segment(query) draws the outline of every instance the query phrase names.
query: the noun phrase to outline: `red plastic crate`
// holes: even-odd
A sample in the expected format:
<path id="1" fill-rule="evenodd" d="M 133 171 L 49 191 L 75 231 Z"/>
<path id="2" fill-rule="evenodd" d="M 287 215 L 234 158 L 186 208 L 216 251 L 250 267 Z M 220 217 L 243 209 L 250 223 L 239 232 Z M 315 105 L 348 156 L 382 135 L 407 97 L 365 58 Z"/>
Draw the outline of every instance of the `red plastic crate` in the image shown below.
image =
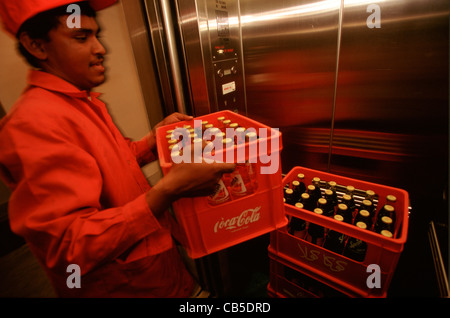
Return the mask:
<path id="1" fill-rule="evenodd" d="M 300 268 L 289 262 L 274 255 L 269 248 L 270 272 L 270 281 L 267 287 L 268 295 L 274 298 L 326 298 L 347 297 L 349 296 L 312 277 L 306 273 L 302 272 Z"/>
<path id="2" fill-rule="evenodd" d="M 333 181 L 342 186 L 352 185 L 358 190 L 373 190 L 378 195 L 377 212 L 384 203 L 386 196 L 390 194 L 395 195 L 397 199 L 395 207 L 396 211 L 396 224 L 394 238 L 387 238 L 375 232 L 359 229 L 354 225 L 337 221 L 330 217 L 316 214 L 310 211 L 285 204 L 285 211 L 288 217 L 296 217 L 322 226 L 326 229 L 331 229 L 367 242 L 367 251 L 363 261 L 359 262 L 289 234 L 287 226 L 271 234 L 270 251 L 275 255 L 299 267 L 302 271 L 323 281 L 334 288 L 339 287 L 341 291 L 357 297 L 385 297 L 397 264 L 407 238 L 409 207 L 408 193 L 403 190 L 327 173 L 302 167 L 295 167 L 283 178 L 283 186 L 294 181 L 298 173 L 304 173 L 306 185 L 315 177 L 319 177 L 323 181 Z M 379 266 L 381 274 L 381 288 L 368 288 L 367 279 L 372 272 L 367 272 L 367 266 L 374 263 Z"/>
<path id="3" fill-rule="evenodd" d="M 236 197 L 231 201 L 217 205 L 211 205 L 208 201 L 208 197 L 184 198 L 178 200 L 171 205 L 182 232 L 181 242 L 189 256 L 195 259 L 221 250 L 275 230 L 287 224 L 287 219 L 284 213 L 282 178 L 280 164 L 280 153 L 282 149 L 281 134 L 277 129 L 273 129 L 249 118 L 230 111 L 222 111 L 195 118 L 196 119 L 186 122 L 182 122 L 158 128 L 156 137 L 160 165 L 165 176 L 174 164 L 171 160 L 168 142 L 166 138 L 166 131 L 185 125 L 195 127 L 196 121 L 207 121 L 217 127 L 219 126 L 217 118 L 223 116 L 246 128 L 253 128 L 259 132 L 262 128 L 267 130 L 267 136 L 260 135 L 258 140 L 234 146 L 233 160 L 242 159 L 239 154 L 245 153 L 245 160 L 255 161 L 257 189 L 253 194 L 238 198 Z M 250 147 L 263 148 L 271 159 L 268 163 L 269 157 L 260 156 L 260 152 L 249 154 Z M 261 174 L 261 168 L 273 168 L 274 160 L 278 160 L 274 173 L 266 174 Z"/>

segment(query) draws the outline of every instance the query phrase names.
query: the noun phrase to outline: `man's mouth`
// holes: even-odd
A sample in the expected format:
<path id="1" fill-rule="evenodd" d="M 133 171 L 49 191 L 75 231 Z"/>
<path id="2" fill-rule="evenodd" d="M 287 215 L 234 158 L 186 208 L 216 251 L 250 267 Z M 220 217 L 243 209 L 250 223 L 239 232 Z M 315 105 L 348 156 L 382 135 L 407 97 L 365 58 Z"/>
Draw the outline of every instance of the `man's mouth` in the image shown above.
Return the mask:
<path id="1" fill-rule="evenodd" d="M 98 60 L 90 63 L 90 66 L 97 70 L 101 72 L 103 72 L 105 68 L 104 69 L 103 63 L 103 59 L 99 60 Z"/>

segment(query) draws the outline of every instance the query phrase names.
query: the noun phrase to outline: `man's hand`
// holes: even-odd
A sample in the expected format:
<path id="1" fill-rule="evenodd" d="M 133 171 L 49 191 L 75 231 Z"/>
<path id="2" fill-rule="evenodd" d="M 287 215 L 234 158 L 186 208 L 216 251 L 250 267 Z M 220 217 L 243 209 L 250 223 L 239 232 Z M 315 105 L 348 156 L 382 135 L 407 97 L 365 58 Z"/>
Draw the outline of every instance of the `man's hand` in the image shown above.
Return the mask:
<path id="1" fill-rule="evenodd" d="M 175 112 L 165 118 L 159 123 L 153 127 L 152 131 L 156 134 L 156 130 L 157 128 L 162 126 L 171 124 L 176 123 L 182 121 L 192 120 L 193 118 L 194 117 L 190 116 L 176 112 Z"/>
<path id="2" fill-rule="evenodd" d="M 206 196 L 211 194 L 224 173 L 232 173 L 237 165 L 233 163 L 204 163 L 188 163 L 174 164 L 170 170 L 147 194 L 147 202 L 153 213 L 157 215 L 167 209 L 172 202 L 182 197 L 187 197 Z"/>

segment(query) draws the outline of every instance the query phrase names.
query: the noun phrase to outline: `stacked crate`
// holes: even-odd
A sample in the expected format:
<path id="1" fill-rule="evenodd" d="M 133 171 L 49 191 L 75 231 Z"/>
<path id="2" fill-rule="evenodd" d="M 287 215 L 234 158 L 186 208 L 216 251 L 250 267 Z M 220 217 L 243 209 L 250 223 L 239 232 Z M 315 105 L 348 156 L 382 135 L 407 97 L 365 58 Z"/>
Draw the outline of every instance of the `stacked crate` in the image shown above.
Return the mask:
<path id="1" fill-rule="evenodd" d="M 342 295 L 348 297 L 386 297 L 388 289 L 400 256 L 407 238 L 409 207 L 408 193 L 404 190 L 331 174 L 302 167 L 295 167 L 283 178 L 283 185 L 285 189 L 292 188 L 292 182 L 297 179 L 298 174 L 303 174 L 305 182 L 309 184 L 313 178 L 318 178 L 322 195 L 329 186 L 329 181 L 335 181 L 338 204 L 342 202 L 348 185 L 352 186 L 355 190 L 353 194 L 356 204 L 355 216 L 360 208 L 367 189 L 376 193 L 373 199 L 374 211 L 373 220 L 375 221 L 380 210 L 387 202 L 395 207 L 395 222 L 392 231 L 393 237 L 387 237 L 375 231 L 373 227 L 362 229 L 355 225 L 353 220 L 349 223 L 338 221 L 331 216 L 320 215 L 312 211 L 297 207 L 288 203 L 284 203 L 286 215 L 290 221 L 297 218 L 305 221 L 309 227 L 313 224 L 323 227 L 325 231 L 324 238 L 326 242 L 328 232 L 332 230 L 343 234 L 346 238 L 346 248 L 351 248 L 349 238 L 358 239 L 365 243 L 366 249 L 365 254 L 361 260 L 356 260 L 325 248 L 323 244 L 315 244 L 303 237 L 294 236 L 289 230 L 290 224 L 271 233 L 269 249 L 269 256 L 271 264 L 271 275 L 268 290 L 269 295 L 275 297 L 317 297 Z M 386 201 L 393 196 L 396 198 L 395 203 Z"/>

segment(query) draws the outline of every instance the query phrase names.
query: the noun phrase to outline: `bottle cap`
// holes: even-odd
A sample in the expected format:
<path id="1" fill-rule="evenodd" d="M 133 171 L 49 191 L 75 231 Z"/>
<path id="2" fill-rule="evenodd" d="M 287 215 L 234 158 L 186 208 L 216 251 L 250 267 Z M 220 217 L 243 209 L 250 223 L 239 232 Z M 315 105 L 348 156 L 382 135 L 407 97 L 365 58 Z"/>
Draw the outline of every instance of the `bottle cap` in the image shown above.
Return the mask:
<path id="1" fill-rule="evenodd" d="M 323 210 L 319 208 L 315 208 L 314 211 L 314 213 L 321 215 L 323 214 Z"/>
<path id="2" fill-rule="evenodd" d="M 234 141 L 230 138 L 226 138 L 222 140 L 222 143 L 227 147 L 228 147 L 232 146 L 233 142 Z"/>
<path id="3" fill-rule="evenodd" d="M 286 194 L 292 194 L 293 192 L 293 190 L 291 189 L 287 189 L 285 190 Z"/>
<path id="4" fill-rule="evenodd" d="M 338 221 L 343 221 L 344 219 L 342 215 L 336 214 L 333 218 Z"/>
<path id="5" fill-rule="evenodd" d="M 373 190 L 367 190 L 366 193 L 367 196 L 372 197 L 376 194 L 375 193 Z"/>
<path id="6" fill-rule="evenodd" d="M 221 116 L 217 118 L 217 120 L 222 121 L 226 118 L 223 116 Z"/>
<path id="7" fill-rule="evenodd" d="M 238 124 L 236 123 L 232 123 L 228 126 L 231 128 L 237 128 L 238 126 Z"/>
<path id="8" fill-rule="evenodd" d="M 371 206 L 372 204 L 373 203 L 369 200 L 366 199 L 362 201 L 362 204 L 365 206 Z"/>
<path id="9" fill-rule="evenodd" d="M 367 229 L 367 227 L 366 223 L 362 222 L 357 222 L 356 225 L 357 227 L 363 229 Z"/>
<path id="10" fill-rule="evenodd" d="M 319 204 L 325 205 L 327 202 L 328 201 L 324 198 L 319 198 L 318 201 Z"/>
<path id="11" fill-rule="evenodd" d="M 346 204 L 344 204 L 340 203 L 342 204 L 338 204 L 338 208 L 341 210 L 347 210 L 347 208 L 348 208 Z"/>
<path id="12" fill-rule="evenodd" d="M 299 181 L 295 180 L 293 182 L 292 180 L 292 185 L 295 186 L 299 186 L 300 182 L 299 184 Z"/>
<path id="13" fill-rule="evenodd" d="M 320 182 L 320 178 L 319 177 L 315 177 L 312 179 L 313 183 L 319 183 Z"/>
<path id="14" fill-rule="evenodd" d="M 389 202 L 396 202 L 396 197 L 393 195 L 387 195 L 386 200 Z"/>
<path id="15" fill-rule="evenodd" d="M 308 185 L 307 189 L 308 187 L 308 190 L 312 191 L 315 190 L 315 186 L 313 185 Z"/>
<path id="16" fill-rule="evenodd" d="M 394 211 L 394 207 L 388 204 L 387 203 L 384 207 L 385 210 L 389 212 L 393 212 Z"/>
<path id="17" fill-rule="evenodd" d="M 366 210 L 360 210 L 359 213 L 361 215 L 365 217 L 371 216 L 370 215 L 370 213 Z"/>
<path id="18" fill-rule="evenodd" d="M 177 144 L 172 144 L 169 146 L 169 150 L 172 151 L 179 151 L 180 149 L 179 150 L 179 145 Z"/>
<path id="19" fill-rule="evenodd" d="M 172 150 L 174 151 L 171 151 L 171 155 L 172 159 L 174 157 L 180 156 L 180 151 L 176 150 Z"/>
<path id="20" fill-rule="evenodd" d="M 302 193 L 301 196 L 301 198 L 307 200 L 305 199 L 309 199 L 309 197 L 310 197 L 308 193 Z"/>
<path id="21" fill-rule="evenodd" d="M 334 187 L 338 184 L 334 181 L 330 181 L 328 182 L 329 186 Z"/>
<path id="22" fill-rule="evenodd" d="M 325 190 L 325 195 L 332 195 L 333 194 L 332 190 L 328 189 Z"/>
<path id="23" fill-rule="evenodd" d="M 348 192 L 353 192 L 355 190 L 354 186 L 350 185 L 349 184 L 346 188 Z"/>
<path id="24" fill-rule="evenodd" d="M 382 222 L 386 224 L 392 224 L 392 218 L 391 218 L 387 216 L 383 216 L 381 219 Z"/>
<path id="25" fill-rule="evenodd" d="M 304 205 L 300 202 L 297 202 L 295 205 L 295 207 L 303 209 Z"/>
<path id="26" fill-rule="evenodd" d="M 392 232 L 391 232 L 387 230 L 383 230 L 379 233 L 382 235 L 389 238 L 392 238 L 393 236 Z"/>
<path id="27" fill-rule="evenodd" d="M 252 141 L 257 139 L 257 135 L 256 132 L 250 132 L 246 133 L 246 138 L 248 141 Z"/>
<path id="28" fill-rule="evenodd" d="M 344 194 L 343 197 L 344 200 L 351 200 L 351 196 L 347 194 Z"/>
<path id="29" fill-rule="evenodd" d="M 299 173 L 298 175 L 297 173 L 297 178 L 301 179 L 301 180 L 305 178 L 304 174 L 303 173 Z"/>

